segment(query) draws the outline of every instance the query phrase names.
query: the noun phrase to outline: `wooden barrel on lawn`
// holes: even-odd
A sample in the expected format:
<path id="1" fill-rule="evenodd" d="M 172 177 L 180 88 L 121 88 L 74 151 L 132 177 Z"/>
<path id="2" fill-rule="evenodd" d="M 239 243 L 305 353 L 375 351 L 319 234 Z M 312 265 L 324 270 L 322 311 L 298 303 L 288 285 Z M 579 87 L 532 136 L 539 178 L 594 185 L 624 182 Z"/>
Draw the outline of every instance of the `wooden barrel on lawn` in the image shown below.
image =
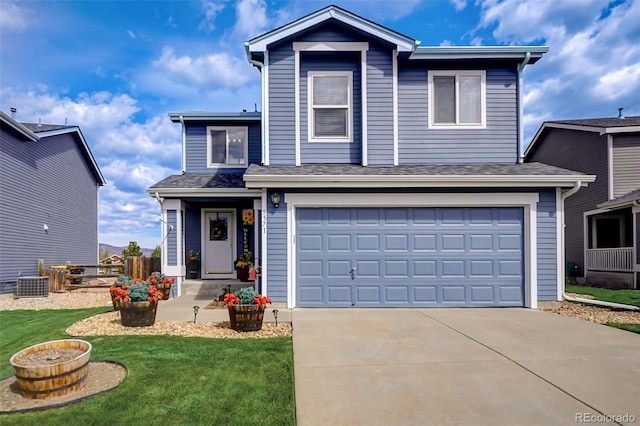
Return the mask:
<path id="1" fill-rule="evenodd" d="M 64 395 L 76 391 L 84 386 L 88 373 L 92 345 L 88 342 L 76 339 L 65 339 L 46 342 L 31 346 L 18 352 L 11 357 L 10 362 L 13 367 L 17 385 L 21 395 L 30 399 L 42 399 Z"/>

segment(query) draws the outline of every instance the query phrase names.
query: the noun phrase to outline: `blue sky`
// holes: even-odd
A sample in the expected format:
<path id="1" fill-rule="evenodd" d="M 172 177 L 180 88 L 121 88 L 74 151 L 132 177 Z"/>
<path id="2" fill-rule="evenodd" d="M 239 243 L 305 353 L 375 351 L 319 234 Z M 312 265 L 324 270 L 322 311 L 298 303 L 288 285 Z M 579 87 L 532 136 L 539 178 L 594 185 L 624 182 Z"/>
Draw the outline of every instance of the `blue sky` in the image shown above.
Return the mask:
<path id="1" fill-rule="evenodd" d="M 460 0 L 267 1 L 263 0 L 215 1 L 0 1 L 0 109 L 7 114 L 12 106 L 18 109 L 16 119 L 22 122 L 65 123 L 79 125 L 109 185 L 100 189 L 100 242 L 123 246 L 133 239 L 144 247 L 154 248 L 160 241 L 159 205 L 144 190 L 166 176 L 181 173 L 181 127 L 168 121 L 168 111 L 234 111 L 260 109 L 260 73 L 247 62 L 242 42 L 333 3 L 429 45 L 547 45 L 551 50 L 536 65 L 525 68 L 525 144 L 545 120 L 617 116 L 617 107 L 624 107 L 625 115 L 640 115 L 640 0 L 538 0 L 534 1 Z"/>

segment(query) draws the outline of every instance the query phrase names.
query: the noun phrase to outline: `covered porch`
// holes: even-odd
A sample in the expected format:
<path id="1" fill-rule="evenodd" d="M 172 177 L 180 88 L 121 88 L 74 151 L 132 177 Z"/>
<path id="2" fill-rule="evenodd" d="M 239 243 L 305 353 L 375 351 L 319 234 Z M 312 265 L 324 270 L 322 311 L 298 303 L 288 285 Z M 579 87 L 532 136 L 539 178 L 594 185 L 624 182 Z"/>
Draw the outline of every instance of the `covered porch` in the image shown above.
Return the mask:
<path id="1" fill-rule="evenodd" d="M 636 191 L 626 196 L 598 205 L 599 210 L 585 213 L 585 277 L 588 285 L 610 288 L 638 289 L 640 281 L 640 191 Z"/>

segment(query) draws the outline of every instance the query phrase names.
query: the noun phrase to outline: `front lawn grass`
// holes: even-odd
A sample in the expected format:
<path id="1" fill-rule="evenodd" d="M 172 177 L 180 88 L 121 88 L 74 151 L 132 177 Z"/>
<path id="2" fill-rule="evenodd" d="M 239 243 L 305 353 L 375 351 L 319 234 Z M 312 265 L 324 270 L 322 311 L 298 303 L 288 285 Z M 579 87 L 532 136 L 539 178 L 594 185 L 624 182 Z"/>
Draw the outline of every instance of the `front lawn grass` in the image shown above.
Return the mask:
<path id="1" fill-rule="evenodd" d="M 613 327 L 629 331 L 640 334 L 640 324 L 622 323 L 607 323 L 607 325 Z"/>
<path id="2" fill-rule="evenodd" d="M 622 290 L 608 289 L 584 286 L 566 285 L 566 292 L 572 293 L 593 295 L 598 300 L 624 304 L 636 306 L 640 307 L 640 290 Z"/>
<path id="3" fill-rule="evenodd" d="M 108 425 L 119 424 L 136 425 L 159 424 L 208 425 L 295 425 L 295 413 L 292 342 L 290 338 L 256 339 L 213 339 L 170 336 L 102 336 L 82 338 L 93 344 L 91 360 L 113 360 L 124 364 L 128 370 L 128 376 L 120 386 L 106 393 L 62 408 L 33 412 L 0 415 L 0 425 L 40 424 L 55 425 Z M 13 311 L 0 311 L 0 378 L 14 375 L 9 360 L 14 353 L 28 346 L 53 339 L 70 338 L 64 331 L 72 323 L 105 310 L 105 308 L 76 310 Z"/>

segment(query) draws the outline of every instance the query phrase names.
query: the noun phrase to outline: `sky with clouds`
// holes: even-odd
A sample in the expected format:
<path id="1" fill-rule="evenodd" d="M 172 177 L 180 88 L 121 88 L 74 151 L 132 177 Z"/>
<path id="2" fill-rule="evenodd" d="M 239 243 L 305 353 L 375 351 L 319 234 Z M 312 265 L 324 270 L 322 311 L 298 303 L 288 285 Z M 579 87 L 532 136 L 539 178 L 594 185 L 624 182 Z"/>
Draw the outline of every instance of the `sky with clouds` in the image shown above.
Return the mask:
<path id="1" fill-rule="evenodd" d="M 525 145 L 544 120 L 617 116 L 617 107 L 624 107 L 625 115 L 640 115 L 640 0 L 535 0 L 385 0 L 283 1 L 279 0 L 125 1 L 65 1 L 1 0 L 0 5 L 0 109 L 9 115 L 10 107 L 17 108 L 17 121 L 79 125 L 108 183 L 99 192 L 99 242 L 125 246 L 133 239 L 143 247 L 153 248 L 160 243 L 159 204 L 145 193 L 146 188 L 167 176 L 181 172 L 181 125 L 169 122 L 167 111 L 201 111 L 222 112 L 261 109 L 260 73 L 247 62 L 242 42 L 333 3 L 420 41 L 422 45 L 547 45 L 551 49 L 537 64 L 525 68 Z"/>

